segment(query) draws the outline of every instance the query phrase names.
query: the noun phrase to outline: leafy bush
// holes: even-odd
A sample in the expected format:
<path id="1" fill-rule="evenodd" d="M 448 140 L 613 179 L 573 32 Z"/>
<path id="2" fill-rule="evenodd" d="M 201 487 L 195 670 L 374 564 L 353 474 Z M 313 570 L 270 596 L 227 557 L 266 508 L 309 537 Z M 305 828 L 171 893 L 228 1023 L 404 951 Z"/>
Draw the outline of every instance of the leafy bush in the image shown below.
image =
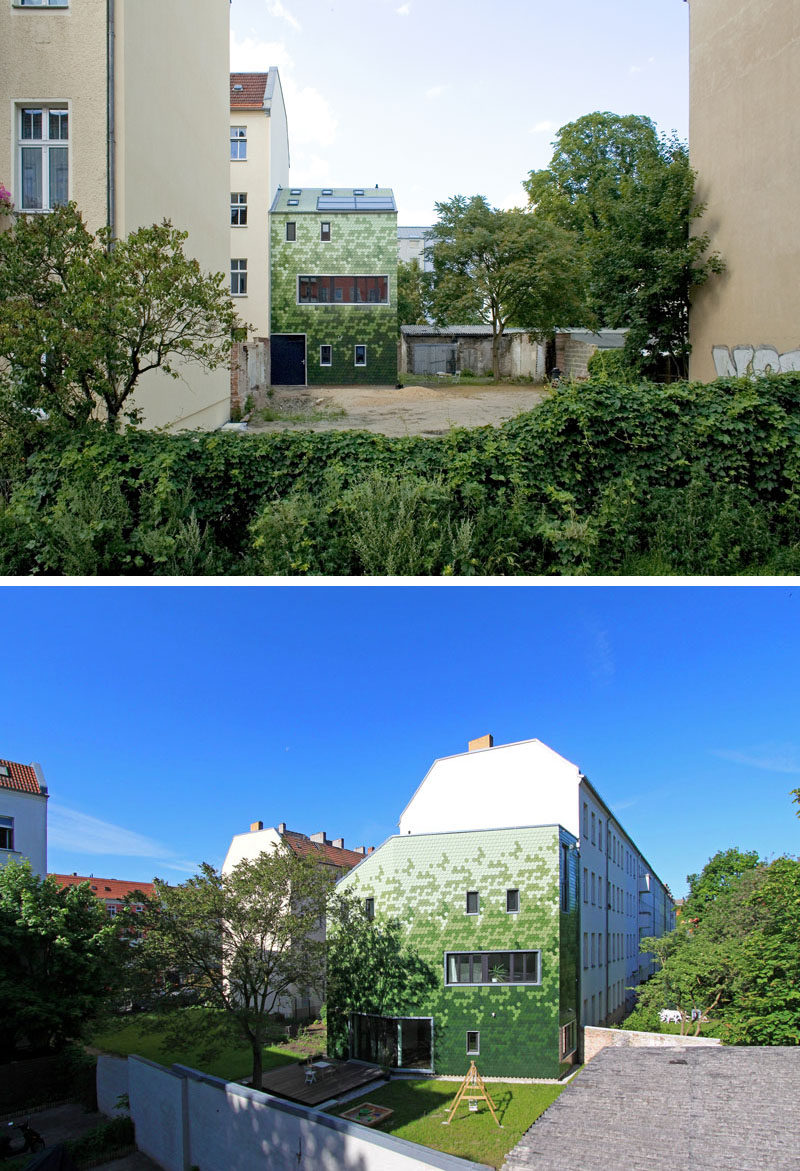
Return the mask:
<path id="1" fill-rule="evenodd" d="M 596 381 L 614 381 L 625 384 L 635 383 L 640 380 L 637 372 L 630 366 L 624 349 L 597 349 L 590 357 L 587 364 L 587 368 L 590 379 Z"/>
<path id="2" fill-rule="evenodd" d="M 110 1157 L 135 1145 L 134 1124 L 129 1116 L 120 1116 L 106 1122 L 101 1123 L 77 1139 L 69 1140 L 66 1144 L 73 1158 L 79 1165 L 90 1166 L 108 1156 Z"/>

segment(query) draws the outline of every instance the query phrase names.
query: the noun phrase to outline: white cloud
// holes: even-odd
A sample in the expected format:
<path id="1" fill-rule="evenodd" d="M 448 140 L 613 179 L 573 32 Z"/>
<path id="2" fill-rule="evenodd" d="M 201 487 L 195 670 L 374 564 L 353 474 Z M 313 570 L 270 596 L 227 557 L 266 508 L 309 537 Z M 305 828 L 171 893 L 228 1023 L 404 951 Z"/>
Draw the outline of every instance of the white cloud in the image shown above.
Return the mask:
<path id="1" fill-rule="evenodd" d="M 542 120 L 537 123 L 530 129 L 529 133 L 532 134 L 551 133 L 557 129 L 557 123 L 549 120 Z"/>
<path id="2" fill-rule="evenodd" d="M 249 36 L 240 40 L 232 29 L 230 39 L 231 71 L 263 72 L 273 65 L 280 70 L 282 88 L 286 107 L 293 163 L 297 156 L 296 148 L 308 144 L 328 147 L 335 140 L 338 122 L 327 99 L 314 87 L 300 85 L 294 75 L 294 62 L 286 45 L 281 41 L 263 41 Z M 329 177 L 327 173 L 320 181 L 325 183 Z"/>
<path id="3" fill-rule="evenodd" d="M 800 774 L 800 751 L 792 744 L 765 744 L 742 751 L 730 750 L 717 750 L 712 754 L 720 758 L 762 770 L 776 773 L 793 775 Z"/>
<path id="4" fill-rule="evenodd" d="M 48 808 L 48 845 L 59 847 L 74 854 L 99 855 L 114 855 L 126 857 L 148 858 L 160 861 L 166 868 L 192 873 L 198 869 L 197 864 L 177 858 L 172 850 L 154 839 L 59 804 L 49 803 Z"/>
<path id="5" fill-rule="evenodd" d="M 269 14 L 277 19 L 282 19 L 297 31 L 301 31 L 301 25 L 293 15 L 280 2 L 280 0 L 267 0 L 266 6 Z"/>
<path id="6" fill-rule="evenodd" d="M 406 3 L 396 9 L 397 14 L 401 16 L 408 16 L 410 13 L 410 4 Z"/>
<path id="7" fill-rule="evenodd" d="M 281 41 L 263 41 L 249 36 L 239 40 L 232 29 L 230 36 L 230 48 L 231 72 L 265 72 L 270 66 L 289 69 L 293 66 L 293 61 L 285 43 Z"/>
<path id="8" fill-rule="evenodd" d="M 441 96 L 449 86 L 446 85 L 437 85 L 428 89 L 425 94 L 426 98 L 431 99 L 435 99 Z"/>

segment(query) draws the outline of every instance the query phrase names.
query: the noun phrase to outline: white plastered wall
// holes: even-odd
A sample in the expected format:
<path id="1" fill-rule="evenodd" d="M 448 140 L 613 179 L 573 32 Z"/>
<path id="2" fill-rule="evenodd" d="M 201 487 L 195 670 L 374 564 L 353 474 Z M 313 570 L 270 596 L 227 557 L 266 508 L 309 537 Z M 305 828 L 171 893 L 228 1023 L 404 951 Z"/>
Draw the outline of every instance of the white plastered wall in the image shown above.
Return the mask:
<path id="1" fill-rule="evenodd" d="M 14 818 L 14 850 L 0 849 L 0 866 L 12 858 L 19 860 L 30 859 L 33 871 L 43 877 L 47 874 L 47 797 L 43 794 L 28 793 L 0 787 L 0 816 Z"/>

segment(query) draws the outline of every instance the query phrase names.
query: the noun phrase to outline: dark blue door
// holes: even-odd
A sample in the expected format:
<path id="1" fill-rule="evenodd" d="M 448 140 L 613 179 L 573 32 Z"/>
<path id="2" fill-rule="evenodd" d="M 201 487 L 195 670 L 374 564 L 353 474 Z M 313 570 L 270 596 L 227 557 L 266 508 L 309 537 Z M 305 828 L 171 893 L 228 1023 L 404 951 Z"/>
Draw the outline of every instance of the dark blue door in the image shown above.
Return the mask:
<path id="1" fill-rule="evenodd" d="M 306 385 L 305 335 L 286 335 L 278 334 L 272 336 L 270 345 L 271 351 L 271 384 L 276 385 Z"/>

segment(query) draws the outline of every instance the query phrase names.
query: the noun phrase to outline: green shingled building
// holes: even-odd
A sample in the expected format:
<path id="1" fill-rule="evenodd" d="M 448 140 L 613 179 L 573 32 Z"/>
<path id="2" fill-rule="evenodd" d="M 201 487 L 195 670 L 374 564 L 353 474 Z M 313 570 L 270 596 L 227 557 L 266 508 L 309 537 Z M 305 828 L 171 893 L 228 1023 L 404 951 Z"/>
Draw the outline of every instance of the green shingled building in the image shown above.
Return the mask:
<path id="1" fill-rule="evenodd" d="M 390 188 L 279 188 L 270 212 L 271 271 L 270 312 L 271 383 L 275 385 L 397 384 L 397 210 Z"/>
<path id="2" fill-rule="evenodd" d="M 473 1059 L 484 1076 L 561 1077 L 577 1059 L 577 1024 L 579 1008 L 578 881 L 576 839 L 559 825 L 393 836 L 340 881 L 337 889 L 355 894 L 374 918 L 397 918 L 405 928 L 407 944 L 436 972 L 436 987 L 419 1002 L 394 1016 L 354 1012 L 350 1019 L 349 1056 L 393 1067 L 463 1076 Z"/>

